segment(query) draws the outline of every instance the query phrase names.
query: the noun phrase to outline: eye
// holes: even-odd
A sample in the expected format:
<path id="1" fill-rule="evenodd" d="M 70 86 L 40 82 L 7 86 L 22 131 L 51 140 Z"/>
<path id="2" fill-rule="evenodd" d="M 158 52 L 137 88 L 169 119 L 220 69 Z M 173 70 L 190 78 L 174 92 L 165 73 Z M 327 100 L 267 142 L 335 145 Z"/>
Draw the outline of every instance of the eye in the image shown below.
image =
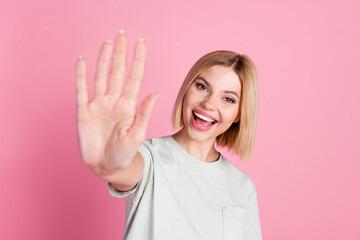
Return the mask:
<path id="1" fill-rule="evenodd" d="M 205 91 L 207 91 L 207 90 L 206 86 L 200 83 L 197 83 L 196 86 L 198 89 Z"/>
<path id="2" fill-rule="evenodd" d="M 229 97 L 226 97 L 223 99 L 227 102 L 231 103 L 235 103 L 235 100 Z"/>

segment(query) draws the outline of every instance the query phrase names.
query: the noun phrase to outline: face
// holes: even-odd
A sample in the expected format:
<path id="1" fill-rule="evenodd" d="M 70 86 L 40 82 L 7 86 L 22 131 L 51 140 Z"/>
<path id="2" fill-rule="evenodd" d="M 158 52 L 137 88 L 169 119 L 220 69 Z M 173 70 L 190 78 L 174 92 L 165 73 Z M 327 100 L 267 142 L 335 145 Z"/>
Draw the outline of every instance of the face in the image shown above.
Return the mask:
<path id="1" fill-rule="evenodd" d="M 183 105 L 184 129 L 190 138 L 199 141 L 203 141 L 208 140 L 215 141 L 216 137 L 224 132 L 235 122 L 239 121 L 238 113 L 241 89 L 241 84 L 238 75 L 229 67 L 218 65 L 214 65 L 199 75 L 191 85 L 185 95 Z"/>

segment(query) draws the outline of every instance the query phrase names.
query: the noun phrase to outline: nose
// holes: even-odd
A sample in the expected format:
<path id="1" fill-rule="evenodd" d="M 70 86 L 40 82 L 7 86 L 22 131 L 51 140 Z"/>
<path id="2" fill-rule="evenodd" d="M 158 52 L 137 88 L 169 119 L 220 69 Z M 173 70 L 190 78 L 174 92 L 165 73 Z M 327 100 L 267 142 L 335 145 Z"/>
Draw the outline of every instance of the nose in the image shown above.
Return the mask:
<path id="1" fill-rule="evenodd" d="M 207 95 L 201 102 L 201 106 L 205 108 L 207 110 L 216 110 L 216 104 L 215 97 L 211 94 Z"/>

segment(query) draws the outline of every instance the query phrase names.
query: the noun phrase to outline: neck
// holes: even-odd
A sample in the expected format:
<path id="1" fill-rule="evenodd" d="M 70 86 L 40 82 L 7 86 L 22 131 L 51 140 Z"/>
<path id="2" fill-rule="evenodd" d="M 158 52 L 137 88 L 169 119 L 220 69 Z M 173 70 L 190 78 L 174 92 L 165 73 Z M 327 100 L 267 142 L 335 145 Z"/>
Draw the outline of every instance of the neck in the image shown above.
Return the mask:
<path id="1" fill-rule="evenodd" d="M 208 140 L 202 141 L 198 141 L 189 137 L 188 134 L 185 133 L 184 129 L 182 129 L 176 133 L 172 135 L 173 139 L 186 151 L 191 155 L 196 158 L 202 161 L 207 162 L 213 162 L 218 160 L 220 156 L 218 152 L 216 150 L 214 146 L 215 139 Z"/>

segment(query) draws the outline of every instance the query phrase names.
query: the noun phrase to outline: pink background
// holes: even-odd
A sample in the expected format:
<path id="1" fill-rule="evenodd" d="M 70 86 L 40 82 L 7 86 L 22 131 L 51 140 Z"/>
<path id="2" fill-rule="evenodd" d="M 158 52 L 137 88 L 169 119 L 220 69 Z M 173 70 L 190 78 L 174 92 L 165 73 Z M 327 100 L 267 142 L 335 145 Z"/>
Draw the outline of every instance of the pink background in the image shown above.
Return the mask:
<path id="1" fill-rule="evenodd" d="M 198 58 L 209 51 L 227 49 L 245 53 L 253 59 L 258 69 L 260 96 L 260 108 L 255 153 L 252 160 L 246 162 L 224 153 L 230 160 L 252 178 L 257 188 L 263 238 L 280 240 L 333 239 L 360 240 L 360 127 L 359 100 L 360 82 L 358 78 L 360 50 L 359 4 L 357 0 L 327 1 L 320 0 L 292 1 L 205 1 L 56 1 L 0 1 L 0 115 L 0 239 L 121 239 L 124 222 L 124 200 L 111 197 L 104 182 L 96 178 L 80 159 L 76 130 L 74 64 L 78 55 L 84 55 L 88 65 L 88 81 L 91 92 L 98 50 L 103 41 L 114 38 L 116 33 L 122 28 L 127 31 L 130 41 L 129 56 L 132 56 L 135 41 L 143 36 L 148 45 L 148 60 L 142 95 L 158 90 L 160 95 L 149 126 L 147 138 L 172 134 L 170 115 L 177 92 L 188 70 Z"/>

